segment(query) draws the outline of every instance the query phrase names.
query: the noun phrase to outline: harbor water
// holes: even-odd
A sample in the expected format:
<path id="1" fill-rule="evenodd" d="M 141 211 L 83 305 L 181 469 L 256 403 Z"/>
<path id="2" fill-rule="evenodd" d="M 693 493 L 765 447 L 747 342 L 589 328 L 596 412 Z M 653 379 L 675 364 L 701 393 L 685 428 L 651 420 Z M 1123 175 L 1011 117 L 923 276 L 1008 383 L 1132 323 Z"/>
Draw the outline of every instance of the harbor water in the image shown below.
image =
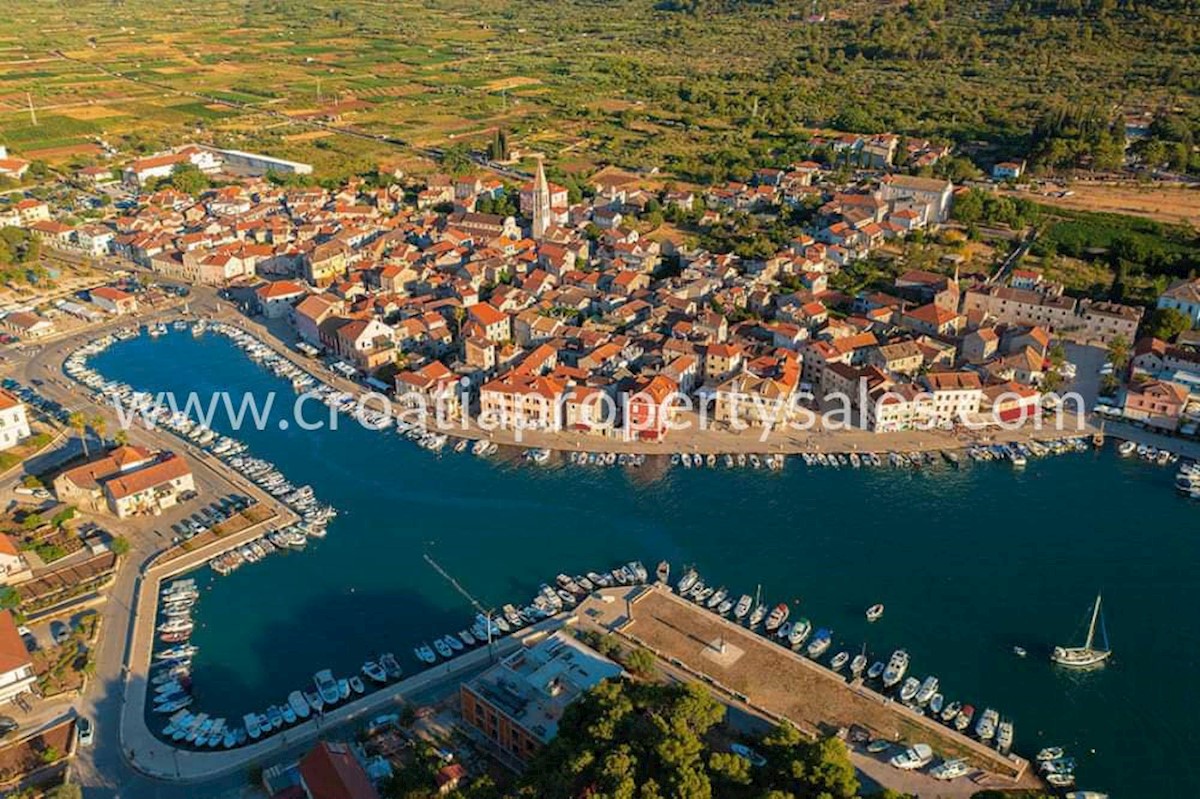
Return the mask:
<path id="1" fill-rule="evenodd" d="M 911 675 L 937 674 L 947 698 L 995 708 L 1015 723 L 1016 750 L 1030 757 L 1042 746 L 1063 745 L 1079 762 L 1080 786 L 1122 797 L 1192 795 L 1200 770 L 1190 756 L 1200 744 L 1200 699 L 1192 683 L 1200 663 L 1200 624 L 1191 597 L 1200 563 L 1200 505 L 1174 494 L 1171 469 L 1118 458 L 1112 448 L 1030 461 L 1023 471 L 1005 462 L 912 470 L 808 468 L 792 457 L 783 471 L 671 468 L 664 456 L 635 469 L 584 467 L 556 459 L 534 467 L 515 457 L 426 452 L 394 433 L 366 430 L 344 417 L 336 430 L 280 430 L 279 419 L 291 419 L 292 387 L 254 364 L 224 337 L 173 332 L 119 343 L 90 362 L 103 375 L 141 389 L 207 396 L 213 391 L 278 395 L 272 420 L 263 431 L 247 425 L 235 433 L 222 413 L 212 427 L 247 442 L 250 454 L 273 461 L 295 485 L 312 484 L 317 497 L 340 510 L 325 539 L 311 541 L 305 551 L 273 555 L 221 578 L 206 569 L 196 573 L 203 592 L 196 611 L 194 690 L 198 710 L 234 718 L 282 701 L 324 667 L 347 677 L 372 655 L 394 650 L 409 674 L 421 668 L 412 646 L 469 627 L 475 610 L 424 558 L 427 553 L 484 605 L 523 604 L 555 574 L 607 569 L 632 559 L 671 561 L 674 579 L 692 563 L 709 583 L 779 602 L 835 632 L 830 653 L 867 647 L 872 662 L 903 646 L 912 654 Z M 1048 663 L 1054 644 L 1081 645 L 1089 606 L 1102 589 L 1107 629 L 1115 653 L 1107 667 L 1087 673 L 1065 671 Z M 875 602 L 886 603 L 885 617 L 871 625 L 862 611 Z M 308 419 L 326 410 L 309 402 Z"/>

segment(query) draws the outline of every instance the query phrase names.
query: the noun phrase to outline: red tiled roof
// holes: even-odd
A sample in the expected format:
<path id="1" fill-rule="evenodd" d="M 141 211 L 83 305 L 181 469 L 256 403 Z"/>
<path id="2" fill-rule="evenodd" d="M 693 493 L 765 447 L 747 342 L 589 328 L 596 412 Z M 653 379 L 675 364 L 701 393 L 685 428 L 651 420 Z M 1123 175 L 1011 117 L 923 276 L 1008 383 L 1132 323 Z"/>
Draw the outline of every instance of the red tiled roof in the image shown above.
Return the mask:
<path id="1" fill-rule="evenodd" d="M 320 742 L 300 760 L 299 768 L 303 781 L 312 799 L 378 799 L 378 795 L 364 770 L 345 743 Z"/>
<path id="2" fill-rule="evenodd" d="M 13 671 L 31 663 L 26 647 L 17 630 L 16 624 L 10 610 L 0 611 L 0 676 Z"/>

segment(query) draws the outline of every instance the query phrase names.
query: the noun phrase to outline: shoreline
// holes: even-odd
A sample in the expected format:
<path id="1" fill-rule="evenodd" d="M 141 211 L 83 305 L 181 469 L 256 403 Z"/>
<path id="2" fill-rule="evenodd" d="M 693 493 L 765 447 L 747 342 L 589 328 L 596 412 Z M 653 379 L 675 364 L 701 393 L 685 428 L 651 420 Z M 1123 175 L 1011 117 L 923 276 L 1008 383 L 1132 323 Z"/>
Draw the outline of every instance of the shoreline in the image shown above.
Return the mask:
<path id="1" fill-rule="evenodd" d="M 1064 413 L 1062 429 L 1032 426 L 1017 429 L 985 428 L 969 433 L 938 430 L 876 433 L 866 429 L 839 430 L 773 431 L 763 439 L 762 429 L 750 427 L 740 432 L 708 427 L 700 430 L 694 420 L 698 415 L 689 411 L 691 429 L 672 431 L 659 443 L 576 433 L 566 430 L 548 431 L 534 430 L 482 429 L 475 418 L 447 420 L 447 424 L 429 426 L 429 432 L 445 435 L 455 440 L 485 440 L 499 445 L 526 449 L 537 448 L 563 453 L 573 452 L 654 455 L 669 457 L 674 454 L 726 455 L 773 454 L 787 455 L 910 452 L 963 451 L 974 445 L 1020 443 L 1031 440 L 1049 441 L 1093 435 L 1100 430 L 1079 414 Z M 244 331 L 321 382 L 342 390 L 356 399 L 371 391 L 325 368 L 313 369 L 315 361 L 296 352 L 269 327 L 239 315 L 232 320 L 218 319 Z"/>

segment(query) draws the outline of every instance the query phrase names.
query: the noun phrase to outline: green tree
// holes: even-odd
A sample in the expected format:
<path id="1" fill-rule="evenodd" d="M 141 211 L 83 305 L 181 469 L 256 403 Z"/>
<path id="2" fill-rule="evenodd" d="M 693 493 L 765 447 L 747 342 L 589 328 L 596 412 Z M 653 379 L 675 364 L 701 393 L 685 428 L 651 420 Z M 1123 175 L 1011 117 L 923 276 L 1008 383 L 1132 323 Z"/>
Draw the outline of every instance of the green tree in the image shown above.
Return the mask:
<path id="1" fill-rule="evenodd" d="M 211 182 L 207 175 L 192 163 L 182 163 L 175 166 L 169 179 L 169 185 L 179 191 L 192 196 L 198 196 L 212 186 Z"/>
<path id="2" fill-rule="evenodd" d="M 657 659 L 650 651 L 643 648 L 638 648 L 629 653 L 626 657 L 625 664 L 630 671 L 638 676 L 647 677 L 652 676 L 656 671 Z"/>
<path id="3" fill-rule="evenodd" d="M 751 763 L 745 758 L 731 752 L 714 752 L 709 758 L 709 770 L 718 778 L 718 782 L 736 785 L 748 785 L 751 780 Z"/>
<path id="4" fill-rule="evenodd" d="M 110 546 L 111 551 L 118 556 L 122 556 L 128 553 L 131 549 L 131 545 L 128 539 L 122 535 L 113 536 Z"/>
<path id="5" fill-rule="evenodd" d="M 442 166 L 450 175 L 459 176 L 469 173 L 474 167 L 470 149 L 465 143 L 458 143 L 444 149 L 441 159 Z"/>
<path id="6" fill-rule="evenodd" d="M 82 447 L 85 458 L 89 457 L 87 438 L 88 417 L 82 412 L 78 411 L 74 411 L 68 417 L 68 424 L 78 434 Z"/>
<path id="7" fill-rule="evenodd" d="M 1118 335 L 1113 338 L 1108 347 L 1107 352 L 1109 361 L 1113 364 L 1115 371 L 1119 372 L 1123 370 L 1129 362 L 1130 356 L 1130 344 L 1122 335 Z"/>
<path id="8" fill-rule="evenodd" d="M 1145 329 L 1146 334 L 1165 341 L 1172 341 L 1179 333 L 1189 330 L 1191 326 L 1191 321 L 1187 315 L 1175 308 L 1157 308 L 1151 314 Z"/>

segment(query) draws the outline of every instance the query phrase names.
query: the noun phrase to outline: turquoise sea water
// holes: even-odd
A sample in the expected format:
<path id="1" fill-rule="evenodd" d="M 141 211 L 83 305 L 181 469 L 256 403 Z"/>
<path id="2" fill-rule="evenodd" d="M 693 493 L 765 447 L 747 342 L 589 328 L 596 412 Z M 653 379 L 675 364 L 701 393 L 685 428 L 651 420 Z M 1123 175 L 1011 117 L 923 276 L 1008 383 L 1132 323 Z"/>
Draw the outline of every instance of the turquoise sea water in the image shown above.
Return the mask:
<path id="1" fill-rule="evenodd" d="M 1079 761 L 1081 786 L 1123 797 L 1193 796 L 1200 772 L 1191 755 L 1200 743 L 1195 677 L 1200 669 L 1200 625 L 1191 596 L 1200 562 L 1200 506 L 1174 495 L 1171 470 L 1118 459 L 1111 449 L 1032 461 L 1023 472 L 1000 463 L 912 471 L 807 469 L 795 458 L 784 472 L 669 469 L 663 459 L 637 470 L 531 466 L 450 453 L 434 456 L 391 433 L 370 432 L 343 418 L 340 429 L 311 432 L 276 427 L 294 399 L 289 384 L 260 369 L 224 338 L 173 333 L 118 344 L 92 361 L 101 373 L 139 388 L 176 391 L 278 392 L 274 421 L 264 430 L 242 429 L 237 437 L 341 512 L 324 538 L 302 552 L 277 555 L 223 577 L 198 572 L 205 589 L 197 614 L 196 706 L 211 714 L 237 717 L 280 701 L 322 667 L 347 676 L 375 652 L 394 650 L 410 673 L 420 667 L 410 650 L 420 641 L 467 627 L 475 612 L 421 557 L 427 552 L 485 604 L 524 601 L 557 573 L 603 569 L 637 557 L 648 564 L 670 559 L 676 578 L 684 564 L 695 564 L 709 582 L 752 594 L 761 583 L 764 599 L 798 601 L 795 611 L 836 632 L 830 653 L 867 644 L 874 660 L 903 645 L 911 652 L 913 675 L 938 674 L 946 697 L 996 708 L 1015 721 L 1017 749 L 1028 756 L 1047 744 L 1065 745 Z M 1089 673 L 1064 672 L 1047 663 L 1050 646 L 1081 641 L 1087 612 L 1098 588 L 1104 591 L 1108 631 L 1116 654 L 1108 667 Z M 864 607 L 886 602 L 886 616 L 873 626 L 863 619 Z M 1010 654 L 1015 643 L 1030 650 L 1025 660 Z M 220 416 L 213 427 L 230 432 Z"/>

